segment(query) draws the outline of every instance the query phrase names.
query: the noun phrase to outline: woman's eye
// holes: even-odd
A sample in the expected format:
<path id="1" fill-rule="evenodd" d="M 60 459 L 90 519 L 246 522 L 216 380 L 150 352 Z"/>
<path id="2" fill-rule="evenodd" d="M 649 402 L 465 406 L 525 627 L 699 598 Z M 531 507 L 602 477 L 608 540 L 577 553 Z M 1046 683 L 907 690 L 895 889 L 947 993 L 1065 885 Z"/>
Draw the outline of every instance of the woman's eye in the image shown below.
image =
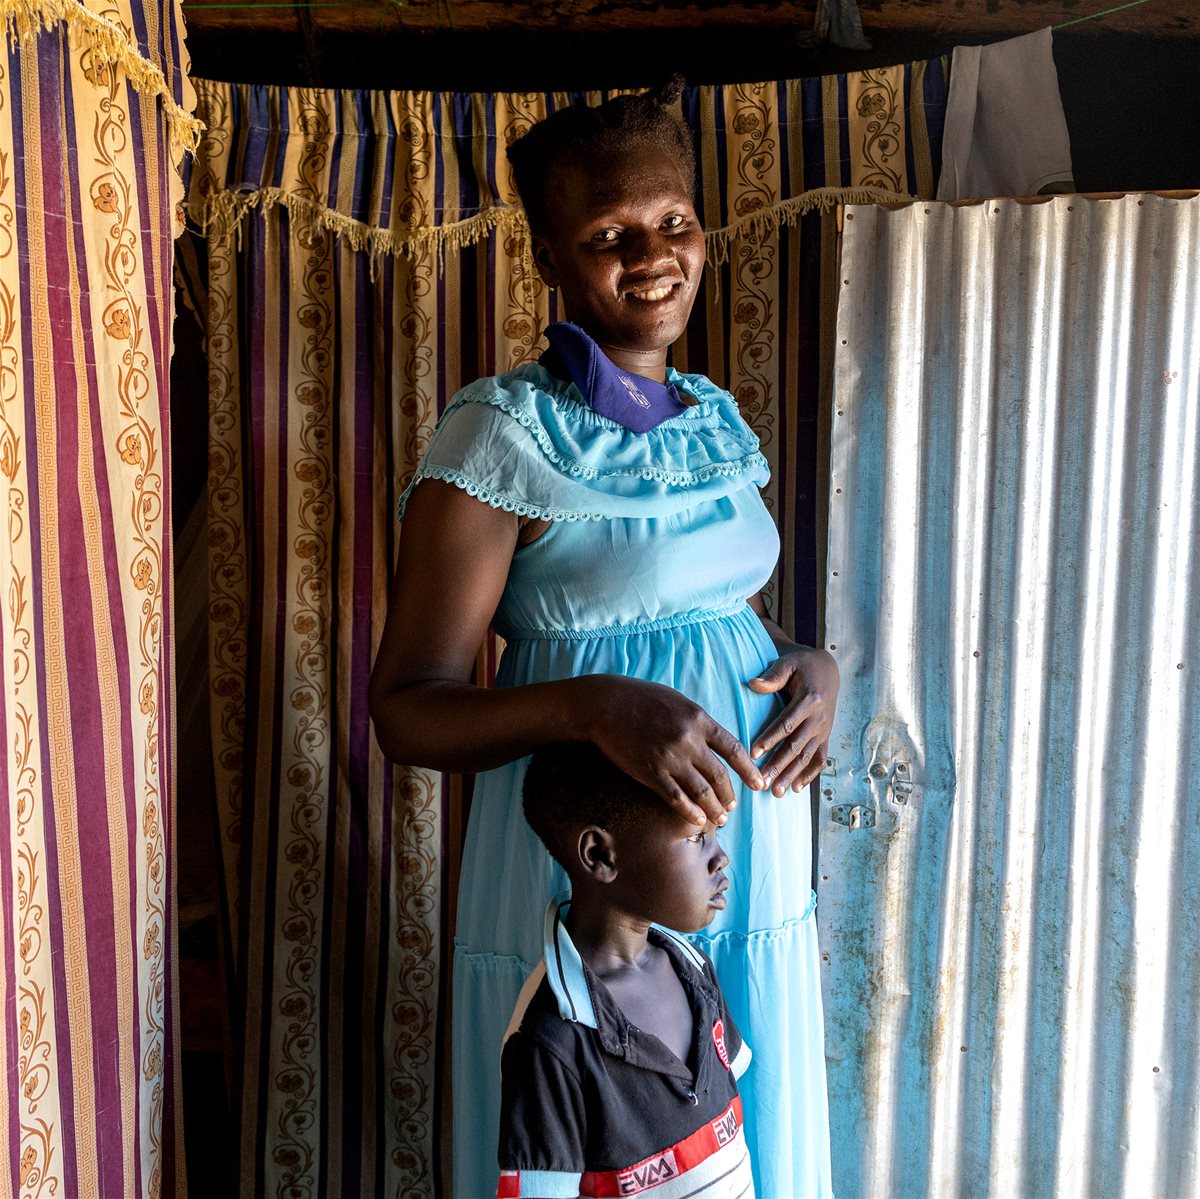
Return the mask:
<path id="1" fill-rule="evenodd" d="M 662 223 L 662 227 L 666 229 L 676 229 L 682 227 L 686 222 L 685 217 L 681 214 L 672 214 L 666 218 Z"/>
<path id="2" fill-rule="evenodd" d="M 602 244 L 608 244 L 614 242 L 617 238 L 617 230 L 609 228 L 600 230 L 594 235 L 593 240 Z"/>

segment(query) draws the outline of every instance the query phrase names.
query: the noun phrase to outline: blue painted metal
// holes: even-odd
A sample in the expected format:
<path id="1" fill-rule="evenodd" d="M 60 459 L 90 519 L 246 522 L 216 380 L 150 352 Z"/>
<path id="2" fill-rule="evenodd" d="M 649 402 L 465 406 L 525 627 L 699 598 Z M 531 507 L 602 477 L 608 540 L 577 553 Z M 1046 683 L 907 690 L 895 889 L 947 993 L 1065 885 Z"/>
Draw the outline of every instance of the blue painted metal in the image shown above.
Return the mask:
<path id="1" fill-rule="evenodd" d="M 840 713 L 831 746 L 838 770 L 822 780 L 821 921 L 836 1193 L 840 1198 L 934 1196 L 1175 1198 L 1200 1194 L 1200 391 L 1200 198 L 1138 197 L 847 209 L 844 231 L 832 447 L 826 636 L 844 671 Z M 874 824 L 833 819 L 854 807 L 874 810 Z"/>

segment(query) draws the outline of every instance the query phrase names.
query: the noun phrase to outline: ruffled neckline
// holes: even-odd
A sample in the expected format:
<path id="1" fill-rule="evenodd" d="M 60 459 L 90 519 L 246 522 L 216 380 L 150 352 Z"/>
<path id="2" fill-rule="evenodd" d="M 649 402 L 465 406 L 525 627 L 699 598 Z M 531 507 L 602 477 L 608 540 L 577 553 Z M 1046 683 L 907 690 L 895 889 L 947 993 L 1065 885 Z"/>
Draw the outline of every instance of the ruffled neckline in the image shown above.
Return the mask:
<path id="1" fill-rule="evenodd" d="M 450 482 L 494 507 L 536 518 L 567 521 L 667 515 L 769 481 L 769 466 L 760 451 L 758 438 L 741 417 L 733 397 L 703 376 L 670 371 L 670 380 L 697 400 L 696 404 L 645 432 L 635 432 L 588 407 L 574 384 L 557 378 L 539 364 L 527 364 L 502 376 L 483 378 L 462 389 L 446 409 L 414 478 L 398 504 L 401 516 L 410 491 L 423 477 Z"/>
<path id="2" fill-rule="evenodd" d="M 698 402 L 646 432 L 636 433 L 590 408 L 573 382 L 560 380 L 539 364 L 527 364 L 501 377 L 482 379 L 460 391 L 442 418 L 445 422 L 457 407 L 480 402 L 501 409 L 529 430 L 548 460 L 571 477 L 590 481 L 635 477 L 683 488 L 721 474 L 770 471 L 759 449 L 759 439 L 741 417 L 734 398 L 702 375 L 682 373 L 668 367 L 668 379 Z"/>

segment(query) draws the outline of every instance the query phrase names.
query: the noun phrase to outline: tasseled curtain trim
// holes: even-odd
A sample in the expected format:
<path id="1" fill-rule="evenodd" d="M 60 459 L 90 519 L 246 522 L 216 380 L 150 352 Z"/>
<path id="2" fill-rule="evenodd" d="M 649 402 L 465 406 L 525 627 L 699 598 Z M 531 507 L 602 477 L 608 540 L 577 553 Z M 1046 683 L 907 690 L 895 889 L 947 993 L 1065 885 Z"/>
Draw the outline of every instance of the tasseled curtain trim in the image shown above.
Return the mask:
<path id="1" fill-rule="evenodd" d="M 237 234 L 239 247 L 242 227 L 252 208 L 264 211 L 280 205 L 311 228 L 327 231 L 344 240 L 353 250 L 370 254 L 373 277 L 375 261 L 382 255 L 419 256 L 430 250 L 436 255 L 440 272 L 446 250 L 455 251 L 476 244 L 496 231 L 519 238 L 528 255 L 529 231 L 524 211 L 516 206 L 491 206 L 468 218 L 439 225 L 426 225 L 400 229 L 384 228 L 356 220 L 305 195 L 273 187 L 252 190 L 229 190 L 213 193 L 189 204 L 189 215 L 204 236 Z M 843 204 L 907 204 L 913 196 L 881 189 L 824 187 L 813 189 L 746 214 L 728 225 L 705 231 L 708 261 L 715 266 L 728 260 L 732 244 L 744 237 L 759 239 L 784 227 L 793 227 L 807 212 L 831 210 Z"/>
<path id="2" fill-rule="evenodd" d="M 0 16 L 10 44 L 25 43 L 62 24 L 76 43 L 87 48 L 97 60 L 123 72 L 135 90 L 142 94 L 159 98 L 166 116 L 173 160 L 178 162 L 184 152 L 195 152 L 205 127 L 203 122 L 191 115 L 177 102 L 161 69 L 143 55 L 126 30 L 116 22 L 87 8 L 78 0 L 0 0 Z"/>

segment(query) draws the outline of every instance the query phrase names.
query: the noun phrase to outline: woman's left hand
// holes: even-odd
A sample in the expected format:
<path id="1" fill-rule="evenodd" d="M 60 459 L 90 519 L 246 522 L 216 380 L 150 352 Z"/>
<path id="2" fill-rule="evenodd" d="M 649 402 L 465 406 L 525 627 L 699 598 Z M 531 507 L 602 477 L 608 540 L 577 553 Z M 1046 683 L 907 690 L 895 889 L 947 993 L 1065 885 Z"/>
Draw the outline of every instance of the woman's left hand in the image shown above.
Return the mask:
<path id="1" fill-rule="evenodd" d="M 749 688 L 761 694 L 782 692 L 786 700 L 784 709 L 756 738 L 749 753 L 756 760 L 765 753 L 774 751 L 761 771 L 768 787 L 781 797 L 789 786 L 797 792 L 814 780 L 825 765 L 840 683 L 840 674 L 833 656 L 824 649 L 798 647 L 781 655 L 759 676 L 748 681 Z"/>

